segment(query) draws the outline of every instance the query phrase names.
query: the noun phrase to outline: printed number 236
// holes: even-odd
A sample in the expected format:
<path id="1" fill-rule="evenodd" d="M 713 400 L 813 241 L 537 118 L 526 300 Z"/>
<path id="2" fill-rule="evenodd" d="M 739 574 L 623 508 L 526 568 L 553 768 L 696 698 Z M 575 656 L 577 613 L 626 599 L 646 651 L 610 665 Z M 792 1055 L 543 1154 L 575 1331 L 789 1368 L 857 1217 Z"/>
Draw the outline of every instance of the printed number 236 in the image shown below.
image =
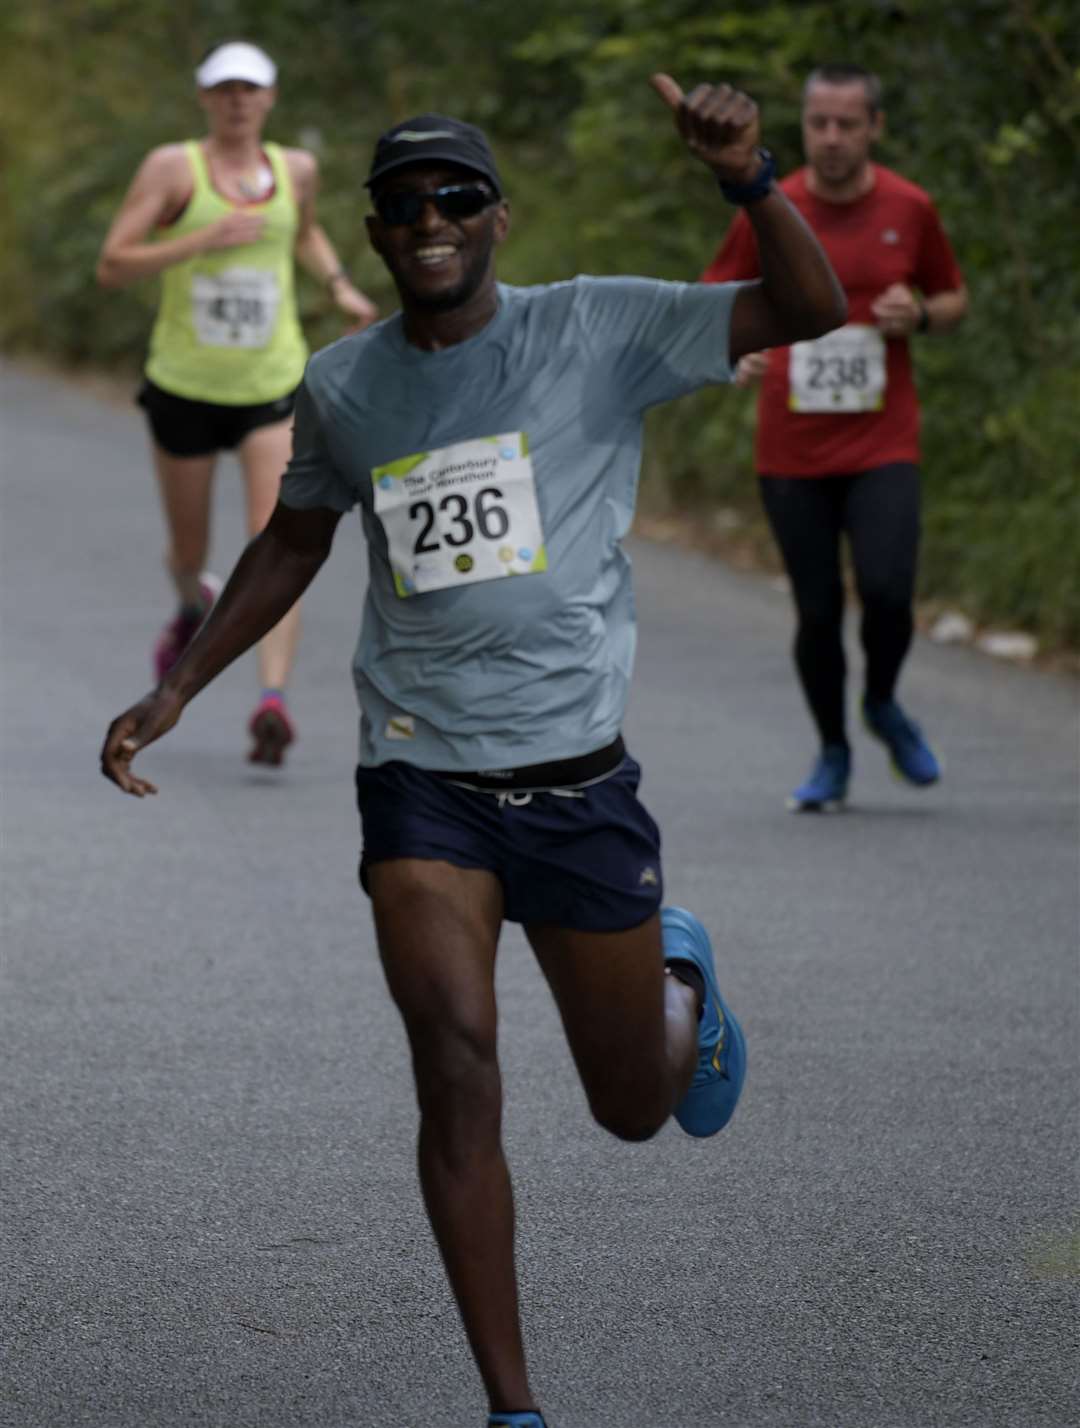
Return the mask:
<path id="1" fill-rule="evenodd" d="M 497 503 L 504 497 L 500 489 L 486 486 L 476 493 L 471 510 L 468 498 L 460 493 L 449 493 L 438 502 L 438 511 L 449 517 L 452 528 L 441 533 L 447 545 L 454 547 L 464 546 L 472 540 L 478 530 L 485 539 L 498 539 L 506 534 L 510 524 L 506 509 Z M 436 509 L 430 501 L 420 500 L 409 506 L 409 518 L 423 522 L 413 548 L 415 554 L 435 552 L 439 549 L 439 539 L 431 539 L 436 523 Z"/>

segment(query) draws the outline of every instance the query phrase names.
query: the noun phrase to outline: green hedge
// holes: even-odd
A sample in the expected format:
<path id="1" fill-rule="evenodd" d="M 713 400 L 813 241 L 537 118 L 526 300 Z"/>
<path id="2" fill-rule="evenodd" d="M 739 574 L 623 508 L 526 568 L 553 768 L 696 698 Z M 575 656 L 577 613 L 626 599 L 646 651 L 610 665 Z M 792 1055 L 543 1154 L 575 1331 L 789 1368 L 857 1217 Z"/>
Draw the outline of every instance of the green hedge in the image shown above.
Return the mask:
<path id="1" fill-rule="evenodd" d="M 385 276 L 365 248 L 362 179 L 374 138 L 388 123 L 428 107 L 459 114 L 487 126 L 499 153 L 514 208 L 514 229 L 500 268 L 508 281 L 541 281 L 581 271 L 695 278 L 721 236 L 727 216 L 706 173 L 681 149 L 646 75 L 667 68 L 685 84 L 722 77 L 750 90 L 761 104 L 767 138 L 785 168 L 800 162 L 798 111 L 801 80 L 816 61 L 853 60 L 879 70 L 886 84 L 888 130 L 879 156 L 931 191 L 946 221 L 971 290 L 972 316 L 957 333 L 917 344 L 927 478 L 922 593 L 929 601 L 955 601 L 977 620 L 1030 629 L 1049 647 L 1080 650 L 1080 465 L 1076 432 L 1080 395 L 1080 265 L 1076 260 L 1077 175 L 1080 170 L 1080 10 L 1071 0 L 972 0 L 948 7 L 928 0 L 850 0 L 844 4 L 680 3 L 676 0 L 545 0 L 514 8 L 493 0 L 430 0 L 423 6 L 307 0 L 10 0 L 0 16 L 0 78 L 6 99 L 0 145 L 9 202 L 0 212 L 0 345 L 70 364 L 134 371 L 144 349 L 156 291 L 102 292 L 92 273 L 104 231 L 141 156 L 154 144 L 201 132 L 190 72 L 203 49 L 219 39 L 245 34 L 265 45 L 282 64 L 282 91 L 271 137 L 318 148 L 323 172 L 322 220 L 360 283 L 388 309 L 394 304 Z M 653 509 L 740 512 L 752 528 L 757 501 L 750 473 L 752 400 L 735 390 L 700 394 L 650 418 L 645 500 Z M 322 293 L 303 283 L 302 304 L 312 344 L 333 340 L 340 328 Z"/>

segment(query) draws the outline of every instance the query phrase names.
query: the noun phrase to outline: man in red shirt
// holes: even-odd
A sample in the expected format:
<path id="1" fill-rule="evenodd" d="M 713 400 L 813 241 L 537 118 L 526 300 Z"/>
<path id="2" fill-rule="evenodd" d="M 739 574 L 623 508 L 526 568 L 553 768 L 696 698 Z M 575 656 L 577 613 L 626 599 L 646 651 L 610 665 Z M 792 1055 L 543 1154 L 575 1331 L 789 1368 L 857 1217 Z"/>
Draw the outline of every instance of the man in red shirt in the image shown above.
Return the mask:
<path id="1" fill-rule="evenodd" d="M 880 80 L 855 65 L 829 65 L 813 70 L 805 84 L 802 129 L 807 166 L 783 179 L 781 187 L 819 238 L 849 300 L 848 324 L 822 338 L 743 357 L 736 372 L 739 385 L 761 382 L 755 452 L 763 501 L 789 576 L 797 609 L 796 666 L 822 745 L 813 770 L 787 801 L 793 811 L 836 809 L 845 799 L 852 766 L 846 723 L 841 537 L 847 535 L 862 612 L 861 637 L 866 663 L 862 712 L 869 731 L 887 746 L 896 771 L 913 786 L 926 787 L 942 777 L 939 761 L 914 722 L 895 700 L 895 686 L 913 634 L 913 602 L 919 526 L 919 416 L 908 337 L 948 330 L 965 316 L 967 297 L 962 276 L 932 201 L 924 190 L 871 160 L 871 147 L 883 130 Z M 702 280 L 708 283 L 759 276 L 752 229 L 740 212 Z"/>

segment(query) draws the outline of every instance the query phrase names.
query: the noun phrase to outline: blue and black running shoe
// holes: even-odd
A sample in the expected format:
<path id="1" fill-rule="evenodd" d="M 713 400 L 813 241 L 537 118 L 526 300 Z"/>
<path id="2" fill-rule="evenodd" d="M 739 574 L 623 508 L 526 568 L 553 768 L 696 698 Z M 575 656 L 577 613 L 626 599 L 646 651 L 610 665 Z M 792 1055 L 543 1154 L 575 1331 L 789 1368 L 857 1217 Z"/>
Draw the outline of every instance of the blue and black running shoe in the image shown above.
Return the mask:
<path id="1" fill-rule="evenodd" d="M 546 1428 L 545 1422 L 541 1414 L 535 1411 L 525 1411 L 523 1412 L 496 1412 L 489 1415 L 488 1422 L 488 1428 Z"/>
<path id="2" fill-rule="evenodd" d="M 701 975 L 706 990 L 698 1028 L 698 1062 L 690 1088 L 674 1110 L 675 1119 L 687 1133 L 696 1137 L 707 1137 L 715 1134 L 725 1126 L 735 1111 L 745 1075 L 746 1051 L 742 1029 L 720 994 L 712 949 L 705 929 L 694 915 L 680 907 L 665 907 L 661 913 L 664 958 L 666 962 L 684 961 L 692 964 Z"/>
<path id="3" fill-rule="evenodd" d="M 793 791 L 787 801 L 788 810 L 795 812 L 834 812 L 842 806 L 846 798 L 852 763 L 850 749 L 845 745 L 825 745 L 807 779 Z"/>
<path id="4" fill-rule="evenodd" d="M 928 744 L 918 724 L 908 716 L 895 700 L 873 703 L 864 698 L 862 705 L 863 718 L 867 730 L 887 747 L 894 772 L 905 781 L 917 787 L 927 787 L 939 781 L 943 772 L 942 762 Z"/>

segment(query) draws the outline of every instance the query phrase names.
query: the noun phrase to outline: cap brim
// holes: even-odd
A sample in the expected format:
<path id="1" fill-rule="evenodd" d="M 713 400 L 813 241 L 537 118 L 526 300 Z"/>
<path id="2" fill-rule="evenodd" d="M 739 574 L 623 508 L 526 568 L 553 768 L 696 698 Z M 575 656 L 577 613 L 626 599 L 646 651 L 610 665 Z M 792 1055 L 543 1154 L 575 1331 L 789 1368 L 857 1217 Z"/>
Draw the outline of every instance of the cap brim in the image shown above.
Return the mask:
<path id="1" fill-rule="evenodd" d="M 423 154 L 411 154 L 390 160 L 371 173 L 365 181 L 365 186 L 369 188 L 386 176 L 403 168 L 442 163 L 476 174 L 490 184 L 501 199 L 501 186 L 496 176 L 489 170 L 462 160 L 459 154 L 429 150 Z"/>
<path id="2" fill-rule="evenodd" d="M 224 46 L 205 61 L 195 72 L 196 82 L 200 88 L 212 88 L 222 83 L 236 81 L 251 83 L 264 88 L 274 87 L 277 77 L 276 67 L 269 57 L 255 47 L 240 43 Z"/>
<path id="3" fill-rule="evenodd" d="M 258 75 L 231 68 L 223 72 L 209 77 L 198 77 L 198 88 L 211 89 L 223 83 L 234 81 L 249 83 L 261 88 L 272 88 L 276 80 L 269 79 L 263 74 Z"/>

